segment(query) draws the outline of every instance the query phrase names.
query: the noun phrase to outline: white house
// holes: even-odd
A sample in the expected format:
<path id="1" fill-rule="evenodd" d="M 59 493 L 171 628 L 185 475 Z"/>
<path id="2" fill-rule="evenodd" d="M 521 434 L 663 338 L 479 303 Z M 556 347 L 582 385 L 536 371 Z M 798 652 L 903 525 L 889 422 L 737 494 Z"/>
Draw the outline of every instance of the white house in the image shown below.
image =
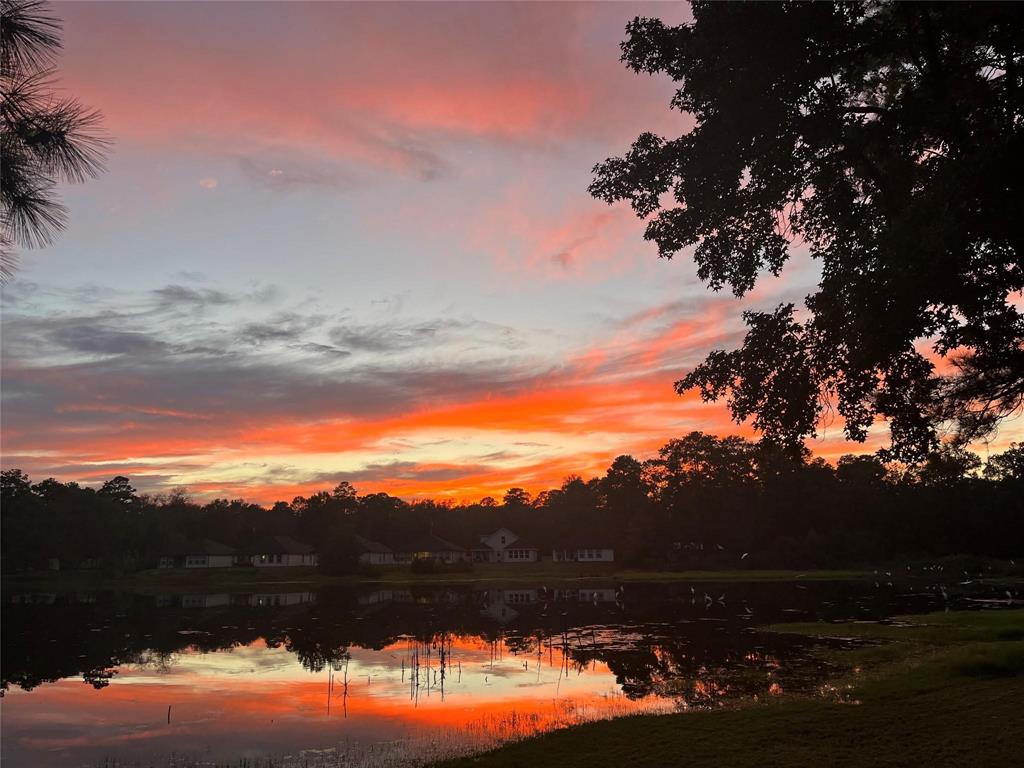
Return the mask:
<path id="1" fill-rule="evenodd" d="M 405 589 L 381 589 L 360 593 L 357 597 L 357 602 L 361 605 L 376 605 L 386 603 L 399 603 L 410 604 L 416 602 L 411 590 Z"/>
<path id="2" fill-rule="evenodd" d="M 201 608 L 224 607 L 231 604 L 231 595 L 223 593 L 221 594 L 207 594 L 185 595 L 181 597 L 181 607 L 186 608 Z"/>
<path id="3" fill-rule="evenodd" d="M 316 602 L 316 594 L 309 592 L 292 592 L 284 593 L 253 594 L 249 596 L 248 605 L 255 607 L 276 607 L 302 605 Z"/>
<path id="4" fill-rule="evenodd" d="M 580 538 L 553 549 L 552 554 L 552 560 L 558 562 L 614 562 L 614 549 L 609 542 L 586 538 Z"/>
<path id="5" fill-rule="evenodd" d="M 250 550 L 254 553 L 248 558 L 252 565 L 259 567 L 305 567 L 317 566 L 319 561 L 318 555 L 312 546 L 298 541 L 288 536 L 270 536 L 260 541 Z"/>
<path id="6" fill-rule="evenodd" d="M 617 601 L 619 594 L 616 589 L 606 588 L 585 588 L 581 589 L 575 589 L 553 590 L 554 601 L 589 603 L 612 603 Z"/>
<path id="7" fill-rule="evenodd" d="M 516 563 L 535 562 L 539 561 L 539 550 L 521 538 L 515 533 L 509 529 L 502 527 L 492 533 L 479 536 L 479 545 L 473 548 L 472 553 L 473 560 L 477 562 L 511 562 Z"/>
<path id="8" fill-rule="evenodd" d="M 521 606 L 539 603 L 540 596 L 539 589 L 500 589 L 488 591 L 480 615 L 505 624 L 516 619 L 521 614 L 514 606 Z"/>
<path id="9" fill-rule="evenodd" d="M 415 560 L 433 560 L 451 564 L 466 559 L 466 550 L 462 547 L 432 534 L 426 534 L 411 539 L 399 544 L 392 544 L 391 547 L 395 563 L 410 563 Z"/>
<path id="10" fill-rule="evenodd" d="M 356 546 L 359 550 L 358 561 L 363 564 L 378 565 L 392 565 L 396 563 L 394 552 L 390 547 L 381 543 L 356 535 L 354 538 Z"/>
<path id="11" fill-rule="evenodd" d="M 231 567 L 235 561 L 235 549 L 208 539 L 204 539 L 196 542 L 180 541 L 166 546 L 158 564 L 160 568 L 206 568 Z"/>

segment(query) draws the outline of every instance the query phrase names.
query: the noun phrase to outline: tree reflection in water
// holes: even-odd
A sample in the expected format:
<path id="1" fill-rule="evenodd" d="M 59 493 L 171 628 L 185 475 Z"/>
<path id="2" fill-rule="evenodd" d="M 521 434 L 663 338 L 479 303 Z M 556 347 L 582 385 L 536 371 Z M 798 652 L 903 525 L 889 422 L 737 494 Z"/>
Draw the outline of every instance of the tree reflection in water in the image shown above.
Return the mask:
<path id="1" fill-rule="evenodd" d="M 29 704 L 55 681 L 74 712 L 86 712 L 133 690 L 137 699 L 148 684 L 165 712 L 173 697 L 181 719 L 212 716 L 204 707 L 214 706 L 221 721 L 216 737 L 227 755 L 240 744 L 273 736 L 275 749 L 337 738 L 337 731 L 311 733 L 307 728 L 318 716 L 345 721 L 378 710 L 383 718 L 374 739 L 406 737 L 413 724 L 483 745 L 595 718 L 645 711 L 716 707 L 747 698 L 825 690 L 831 671 L 815 661 L 808 638 L 756 632 L 752 625 L 794 619 L 868 619 L 932 608 L 940 598 L 927 589 L 875 590 L 871 583 L 774 583 L 716 585 L 706 591 L 729 598 L 709 604 L 681 583 L 573 590 L 530 588 L 476 590 L 470 587 L 394 589 L 326 589 L 315 592 L 146 596 L 133 593 L 5 595 L 2 685 L 20 694 L 5 705 L 5 757 L 32 740 L 18 737 L 36 726 Z M 122 728 L 153 736 L 155 729 L 132 720 L 129 711 Z M 75 677 L 93 688 L 122 693 L 100 700 L 87 686 L 73 687 Z M 275 730 L 257 726 L 247 712 L 263 712 Z M 82 724 L 79 739 L 88 743 L 95 734 Z M 213 739 L 206 730 L 191 738 Z M 177 719 L 165 728 L 186 728 Z"/>

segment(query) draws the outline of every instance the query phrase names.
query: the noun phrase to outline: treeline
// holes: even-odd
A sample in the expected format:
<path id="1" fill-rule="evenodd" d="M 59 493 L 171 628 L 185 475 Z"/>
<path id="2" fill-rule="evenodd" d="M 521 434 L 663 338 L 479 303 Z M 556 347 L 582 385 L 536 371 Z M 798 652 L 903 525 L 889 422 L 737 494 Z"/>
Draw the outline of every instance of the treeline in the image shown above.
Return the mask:
<path id="1" fill-rule="evenodd" d="M 53 557 L 65 568 L 89 564 L 114 573 L 153 567 L 167 541 L 210 539 L 242 549 L 267 536 L 287 535 L 318 546 L 323 569 L 343 573 L 356 568 L 355 534 L 377 541 L 400 542 L 428 532 L 470 548 L 481 534 L 505 525 L 549 555 L 552 546 L 579 539 L 614 546 L 618 561 L 631 565 L 691 567 L 827 567 L 878 562 L 898 557 L 930 557 L 961 553 L 1012 559 L 1024 552 L 1024 445 L 1016 445 L 982 463 L 977 454 L 947 445 L 914 467 L 890 465 L 873 455 L 844 455 L 834 466 L 808 454 L 796 460 L 767 444 L 695 432 L 662 446 L 656 458 L 644 461 L 619 455 L 603 475 L 586 481 L 576 475 L 534 497 L 519 487 L 508 490 L 501 500 L 486 498 L 474 504 L 403 500 L 385 493 L 359 494 L 349 483 L 267 508 L 238 499 L 196 503 L 183 490 L 157 496 L 139 495 L 126 477 L 116 477 L 96 489 L 49 479 L 34 483 L 18 469 L 2 472 L 2 568 L 7 573 L 43 569 Z"/>

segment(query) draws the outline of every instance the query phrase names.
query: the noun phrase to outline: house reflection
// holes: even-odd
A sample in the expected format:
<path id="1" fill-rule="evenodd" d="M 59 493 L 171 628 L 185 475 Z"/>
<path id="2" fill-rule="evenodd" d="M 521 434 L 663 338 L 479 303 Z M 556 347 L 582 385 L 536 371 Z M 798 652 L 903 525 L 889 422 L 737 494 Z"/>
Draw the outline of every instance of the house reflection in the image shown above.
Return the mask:
<path id="1" fill-rule="evenodd" d="M 790 584 L 758 584 L 716 587 L 715 594 L 730 590 L 725 604 L 692 600 L 688 585 L 630 585 L 625 589 L 602 585 L 571 587 L 517 586 L 505 588 L 418 585 L 395 588 L 331 588 L 314 591 L 226 593 L 222 592 L 151 596 L 128 593 L 5 593 L 7 626 L 2 634 L 3 686 L 30 689 L 66 677 L 86 678 L 94 686 L 106 685 L 112 671 L 141 657 L 170 658 L 187 648 L 213 653 L 260 643 L 289 650 L 311 672 L 322 668 L 354 649 L 382 649 L 408 636 L 427 644 L 442 636 L 503 643 L 513 654 L 546 653 L 559 646 L 576 666 L 606 664 L 627 697 L 643 697 L 655 692 L 674 692 L 673 680 L 696 677 L 701 669 L 728 669 L 734 678 L 742 669 L 752 673 L 735 691 L 754 691 L 764 687 L 766 672 L 785 673 L 787 661 L 800 656 L 807 642 L 786 636 L 765 637 L 749 631 L 752 612 L 761 623 L 839 612 L 843 606 L 856 606 L 860 616 L 877 596 L 850 594 L 864 585 L 810 585 L 808 590 L 794 590 Z M 908 613 L 909 605 L 896 606 L 893 594 L 877 610 Z M 787 692 L 808 687 L 791 680 L 778 682 Z"/>
<path id="2" fill-rule="evenodd" d="M 259 608 L 303 605 L 316 602 L 316 592 L 304 592 L 276 593 L 219 593 L 176 595 L 160 595 L 155 598 L 158 608 L 183 608 L 187 609 L 202 608 L 247 607 Z"/>
<path id="3" fill-rule="evenodd" d="M 501 624 L 506 624 L 514 621 L 519 618 L 521 612 L 512 606 L 532 605 L 539 602 L 540 591 L 536 589 L 497 589 L 486 591 L 483 595 L 483 604 L 480 610 L 480 614 Z"/>

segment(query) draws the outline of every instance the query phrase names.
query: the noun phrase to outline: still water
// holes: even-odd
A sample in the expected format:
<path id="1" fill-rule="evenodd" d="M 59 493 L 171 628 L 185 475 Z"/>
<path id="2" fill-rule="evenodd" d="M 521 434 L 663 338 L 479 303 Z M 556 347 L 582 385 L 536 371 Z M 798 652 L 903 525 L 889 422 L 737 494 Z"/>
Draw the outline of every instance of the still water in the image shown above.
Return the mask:
<path id="1" fill-rule="evenodd" d="M 725 706 L 746 699 L 805 694 L 843 696 L 830 682 L 839 673 L 814 659 L 811 639 L 755 631 L 757 624 L 800 620 L 879 620 L 895 614 L 965 606 L 974 598 L 1002 595 L 1002 586 L 979 584 L 944 597 L 935 586 L 921 580 L 889 586 L 865 582 L 682 584 L 630 584 L 573 589 L 518 586 L 514 588 L 420 587 L 409 589 L 341 588 L 261 594 L 142 595 L 123 592 L 59 594 L 5 593 L 2 644 L 2 760 L 4 766 L 194 766 L 273 757 L 275 765 L 378 766 L 413 765 L 580 722 L 629 714 Z"/>

